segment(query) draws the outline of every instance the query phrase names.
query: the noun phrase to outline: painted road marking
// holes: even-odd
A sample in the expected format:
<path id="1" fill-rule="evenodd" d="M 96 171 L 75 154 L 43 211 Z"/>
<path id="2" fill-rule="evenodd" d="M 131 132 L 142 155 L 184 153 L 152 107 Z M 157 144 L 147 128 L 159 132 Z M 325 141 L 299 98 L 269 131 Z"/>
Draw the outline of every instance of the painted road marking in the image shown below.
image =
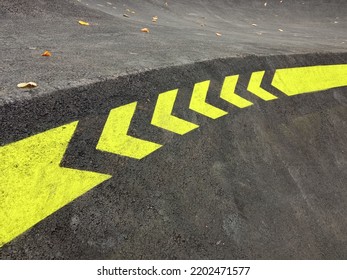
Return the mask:
<path id="1" fill-rule="evenodd" d="M 129 157 L 137 159 L 141 159 L 150 154 L 161 147 L 163 145 L 158 144 L 148 141 L 140 139 L 127 135 L 131 121 L 136 110 L 137 102 L 131 103 L 111 110 L 96 148 L 99 150 L 111 153 Z"/>
<path id="2" fill-rule="evenodd" d="M 10 144 L 0 148 L 0 179 L 1 183 L 0 188 L 0 247 L 4 244 L 10 241 L 65 205 L 111 177 L 112 176 L 88 171 L 84 171 L 61 167 L 59 166 L 70 140 L 77 126 L 77 122 L 73 122 L 24 139 Z"/>
<path id="3" fill-rule="evenodd" d="M 272 85 L 284 93 L 289 96 L 324 90 L 330 89 L 338 87 L 347 86 L 347 67 L 346 63 L 341 65 L 329 65 L 321 66 L 301 67 L 284 69 L 280 69 L 276 70 L 272 83 Z"/>
<path id="4" fill-rule="evenodd" d="M 253 103 L 235 93 L 236 86 L 239 78 L 239 75 L 232 75 L 234 76 L 229 76 L 225 77 L 221 91 L 220 97 L 224 100 L 240 108 L 244 108 L 253 105 Z"/>
<path id="5" fill-rule="evenodd" d="M 73 200 L 111 177 L 110 175 L 61 167 L 59 165 L 76 128 L 78 122 L 73 122 L 7 145 L 0 148 L 0 247 Z M 137 159 L 141 159 L 159 149 L 162 145 L 133 137 L 127 134 L 138 102 L 134 102 L 112 109 L 110 112 L 97 145 L 96 149 L 119 155 Z M 347 64 L 337 65 L 301 67 L 276 70 L 273 80 L 272 85 L 289 96 L 347 86 Z M 152 118 L 151 124 L 166 130 L 182 135 L 198 127 L 198 125 L 171 115 L 177 95 L 178 89 L 159 94 Z M 210 82 L 208 80 L 195 84 L 190 103 L 189 108 L 214 120 L 228 113 L 205 102 Z M 226 101 L 240 108 L 251 106 L 251 102 L 237 95 L 235 89 L 239 75 L 225 77 L 220 96 Z M 248 85 L 248 90 L 266 101 L 278 98 L 260 87 L 265 71 L 253 72 Z"/>
<path id="6" fill-rule="evenodd" d="M 187 133 L 199 127 L 199 126 L 195 124 L 172 115 L 172 111 L 174 106 L 175 101 L 177 97 L 178 89 L 173 90 L 169 91 L 159 94 L 151 122 L 152 125 L 156 126 L 175 133 L 182 135 Z"/>
<path id="7" fill-rule="evenodd" d="M 260 87 L 265 73 L 265 71 L 259 71 L 257 72 L 253 72 L 250 79 L 247 89 L 250 92 L 262 99 L 266 101 L 277 99 L 277 97 L 269 92 Z"/>
<path id="8" fill-rule="evenodd" d="M 208 80 L 206 81 L 200 82 L 195 84 L 194 87 L 191 99 L 189 106 L 189 110 L 190 109 L 201 114 L 213 119 L 216 119 L 225 115 L 229 113 L 220 109 L 211 105 L 211 104 L 206 103 L 206 99 L 209 87 L 210 81 Z"/>

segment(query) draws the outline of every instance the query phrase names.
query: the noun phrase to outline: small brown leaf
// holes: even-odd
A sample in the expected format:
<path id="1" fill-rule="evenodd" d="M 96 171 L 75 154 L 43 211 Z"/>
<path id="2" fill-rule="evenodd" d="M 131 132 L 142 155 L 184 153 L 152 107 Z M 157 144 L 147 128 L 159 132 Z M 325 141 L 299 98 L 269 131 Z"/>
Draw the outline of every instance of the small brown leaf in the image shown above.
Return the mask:
<path id="1" fill-rule="evenodd" d="M 125 17 L 129 18 L 129 15 L 125 14 L 123 14 L 123 17 Z"/>
<path id="2" fill-rule="evenodd" d="M 88 22 L 82 21 L 81 20 L 77 22 L 81 25 L 88 26 L 90 25 Z"/>
<path id="3" fill-rule="evenodd" d="M 149 33 L 150 32 L 148 28 L 143 28 L 142 27 L 141 32 Z"/>
<path id="4" fill-rule="evenodd" d="M 46 50 L 45 52 L 41 54 L 41 56 L 45 56 L 48 57 L 52 56 L 52 53 L 50 51 Z"/>
<path id="5" fill-rule="evenodd" d="M 152 18 L 152 22 L 157 22 L 158 18 L 158 16 L 153 16 Z"/>
<path id="6" fill-rule="evenodd" d="M 218 36 L 222 36 L 222 34 L 218 32 L 216 32 L 217 37 Z"/>
<path id="7" fill-rule="evenodd" d="M 24 82 L 26 83 L 21 83 L 17 84 L 17 87 L 20 88 L 34 88 L 38 86 L 37 83 L 33 82 Z"/>
<path id="8" fill-rule="evenodd" d="M 125 10 L 130 13 L 135 14 L 135 11 L 128 9 Z"/>

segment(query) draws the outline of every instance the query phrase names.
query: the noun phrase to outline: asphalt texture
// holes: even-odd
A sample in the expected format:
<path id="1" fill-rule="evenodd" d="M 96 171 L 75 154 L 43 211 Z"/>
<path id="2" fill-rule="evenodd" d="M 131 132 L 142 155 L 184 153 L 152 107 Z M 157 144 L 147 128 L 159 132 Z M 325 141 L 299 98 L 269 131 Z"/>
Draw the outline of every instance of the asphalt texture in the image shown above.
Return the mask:
<path id="1" fill-rule="evenodd" d="M 347 50 L 345 1 L 281 1 L 192 1 L 115 1 L 47 1 L 3 0 L 0 4 L 0 34 L 1 46 L 0 87 L 1 103 L 36 96 L 61 89 L 82 85 L 142 71 L 215 59 L 253 55 L 269 55 L 326 52 L 343 52 Z M 29 94 L 15 88 L 18 83 L 31 80 L 40 84 L 38 89 Z M 54 55 L 48 59 L 39 56 L 46 50 L 50 50 Z M 89 22 L 91 26 L 79 26 L 78 20 Z M 139 32 L 145 26 L 150 29 L 150 34 Z M 152 16 L 158 16 L 157 23 L 152 23 Z M 215 32 L 220 32 L 223 36 L 217 37 Z M 128 13 L 129 19 L 122 15 Z"/>
<path id="2" fill-rule="evenodd" d="M 0 1 L 0 72 L 0 90 L 1 146 L 76 120 L 80 121 L 61 166 L 109 174 L 113 177 L 56 212 L 0 249 L 0 259 L 347 259 L 347 189 L 347 106 L 346 87 L 298 96 L 288 97 L 271 86 L 271 80 L 275 69 L 302 66 L 338 64 L 347 64 L 346 1 L 210 1 L 106 1 L 6 1 Z M 140 161 L 99 151 L 95 148 L 110 109 L 135 101 L 139 103 L 128 134 L 166 146 Z M 200 124 L 198 129 L 181 136 L 151 126 L 150 121 L 158 94 L 179 87 L 179 93 L 175 106 L 175 115 Z M 227 116 L 213 121 L 187 109 L 194 83 L 211 79 L 208 99 L 210 103 L 229 112 Z M 240 74 L 237 92 L 255 105 L 241 111 L 218 98 L 224 76 Z M 246 90 L 251 72 L 267 70 L 262 86 L 280 98 L 266 103 Z M 40 87 L 30 90 L 18 90 L 16 83 L 35 80 Z M 40 57 L 45 49 L 52 51 L 53 57 Z M 89 22 L 90 26 L 79 26 L 78 20 Z M 141 33 L 143 27 L 149 27 L 150 33 Z M 151 23 L 152 16 L 158 16 L 157 23 Z"/>

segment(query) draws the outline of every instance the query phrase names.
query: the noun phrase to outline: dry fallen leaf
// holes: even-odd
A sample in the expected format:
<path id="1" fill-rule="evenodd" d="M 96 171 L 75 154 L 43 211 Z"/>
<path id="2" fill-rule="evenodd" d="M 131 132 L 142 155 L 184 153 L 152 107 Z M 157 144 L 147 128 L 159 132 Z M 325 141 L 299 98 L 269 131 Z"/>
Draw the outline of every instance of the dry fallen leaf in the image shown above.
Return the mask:
<path id="1" fill-rule="evenodd" d="M 253 23 L 252 26 L 256 26 L 254 27 L 259 26 L 257 24 Z"/>
<path id="2" fill-rule="evenodd" d="M 283 30 L 281 29 L 277 29 L 281 32 L 283 32 Z"/>
<path id="3" fill-rule="evenodd" d="M 153 16 L 152 18 L 152 22 L 157 22 L 158 18 L 158 16 Z"/>
<path id="4" fill-rule="evenodd" d="M 130 13 L 135 14 L 135 11 L 128 9 L 125 10 Z"/>
<path id="5" fill-rule="evenodd" d="M 148 28 L 143 28 L 142 27 L 141 32 L 149 33 L 150 32 Z"/>
<path id="6" fill-rule="evenodd" d="M 123 17 L 125 17 L 129 18 L 129 15 L 125 14 L 123 14 Z"/>
<path id="7" fill-rule="evenodd" d="M 45 52 L 41 54 L 41 56 L 45 56 L 49 57 L 53 55 L 52 54 L 50 51 L 46 50 Z"/>
<path id="8" fill-rule="evenodd" d="M 214 33 L 218 36 L 222 36 L 222 34 L 218 32 Z"/>
<path id="9" fill-rule="evenodd" d="M 34 88 L 38 86 L 37 83 L 33 82 L 27 82 L 25 83 L 21 83 L 17 84 L 17 87 L 20 88 Z"/>
<path id="10" fill-rule="evenodd" d="M 77 22 L 81 25 L 88 26 L 90 25 L 88 22 L 82 21 L 81 20 Z"/>

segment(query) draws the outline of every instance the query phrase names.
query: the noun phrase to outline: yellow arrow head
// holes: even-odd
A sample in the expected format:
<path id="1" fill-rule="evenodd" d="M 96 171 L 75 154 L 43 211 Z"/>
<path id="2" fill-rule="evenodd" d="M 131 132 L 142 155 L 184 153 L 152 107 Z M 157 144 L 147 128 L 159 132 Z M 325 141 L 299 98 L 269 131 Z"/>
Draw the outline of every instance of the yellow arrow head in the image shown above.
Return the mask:
<path id="1" fill-rule="evenodd" d="M 163 145 L 133 137 L 127 134 L 130 125 L 137 106 L 137 102 L 132 103 L 128 104 L 115 108 L 111 110 L 96 148 L 102 151 L 120 155 L 136 159 L 141 159 L 147 156 L 155 151 Z"/>
<path id="2" fill-rule="evenodd" d="M 208 80 L 201 82 L 195 84 L 193 90 L 191 100 L 189 106 L 190 109 L 203 115 L 213 119 L 216 119 L 225 115 L 229 113 L 216 107 L 206 102 L 206 99 L 210 83 L 210 82 L 211 81 Z"/>
<path id="3" fill-rule="evenodd" d="M 10 144 L 0 148 L 0 247 L 13 239 L 43 219 L 99 184 L 111 177 L 110 175 L 100 174 L 92 172 L 72 169 L 59 166 L 65 152 L 68 144 L 77 126 L 77 122 L 73 122 Z"/>
<path id="4" fill-rule="evenodd" d="M 265 74 L 265 71 L 260 71 L 256 72 L 253 72 L 250 78 L 249 84 L 248 85 L 247 90 L 260 98 L 266 101 L 277 99 L 277 97 L 272 94 L 261 87 L 261 85 L 263 78 Z"/>
<path id="5" fill-rule="evenodd" d="M 239 75 L 235 75 L 231 76 L 226 76 L 221 90 L 220 97 L 230 103 L 240 108 L 244 108 L 253 105 L 253 103 L 240 96 L 235 93 L 236 86 L 239 78 Z"/>
<path id="6" fill-rule="evenodd" d="M 162 93 L 159 95 L 153 115 L 152 119 L 151 124 L 178 134 L 183 135 L 194 129 L 198 128 L 199 126 L 193 123 L 189 122 L 185 120 L 172 115 L 172 112 L 177 95 L 178 89 Z"/>

